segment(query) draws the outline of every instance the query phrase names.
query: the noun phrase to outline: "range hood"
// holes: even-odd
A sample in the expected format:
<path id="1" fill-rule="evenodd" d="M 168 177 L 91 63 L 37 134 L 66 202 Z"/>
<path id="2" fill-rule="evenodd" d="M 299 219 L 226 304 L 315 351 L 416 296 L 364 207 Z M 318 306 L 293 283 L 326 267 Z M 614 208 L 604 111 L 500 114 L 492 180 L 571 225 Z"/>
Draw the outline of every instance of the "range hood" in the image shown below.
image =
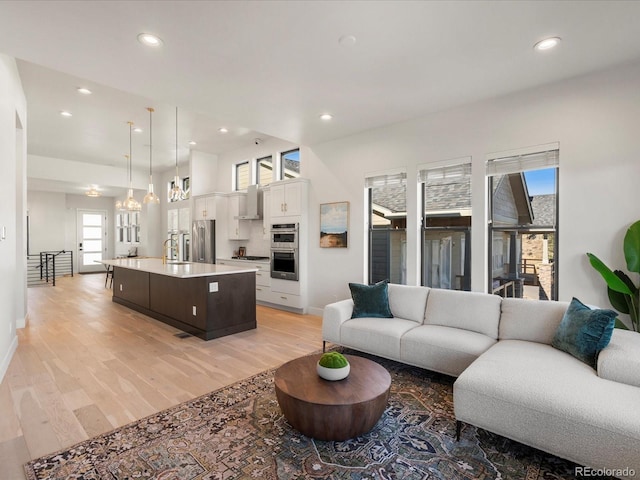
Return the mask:
<path id="1" fill-rule="evenodd" d="M 261 219 L 262 208 L 263 192 L 255 185 L 251 185 L 247 187 L 247 212 L 243 215 L 239 215 L 235 218 L 242 220 L 248 220 Z"/>

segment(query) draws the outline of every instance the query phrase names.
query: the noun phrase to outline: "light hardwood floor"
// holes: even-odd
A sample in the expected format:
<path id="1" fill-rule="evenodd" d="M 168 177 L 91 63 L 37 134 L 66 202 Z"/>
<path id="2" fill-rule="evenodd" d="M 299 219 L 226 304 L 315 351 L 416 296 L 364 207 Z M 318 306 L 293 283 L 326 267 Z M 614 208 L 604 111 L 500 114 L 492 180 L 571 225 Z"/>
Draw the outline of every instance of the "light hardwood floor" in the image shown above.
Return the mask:
<path id="1" fill-rule="evenodd" d="M 258 327 L 254 330 L 206 342 L 194 337 L 183 339 L 177 337 L 178 330 L 143 315 L 111 302 L 111 289 L 104 289 L 104 273 L 61 278 L 55 287 L 31 287 L 28 292 L 29 317 L 27 327 L 18 332 L 19 345 L 0 388 L 0 479 L 25 479 L 22 465 L 29 460 L 58 450 L 250 376 L 321 348 L 321 317 L 298 314 L 257 306 Z"/>

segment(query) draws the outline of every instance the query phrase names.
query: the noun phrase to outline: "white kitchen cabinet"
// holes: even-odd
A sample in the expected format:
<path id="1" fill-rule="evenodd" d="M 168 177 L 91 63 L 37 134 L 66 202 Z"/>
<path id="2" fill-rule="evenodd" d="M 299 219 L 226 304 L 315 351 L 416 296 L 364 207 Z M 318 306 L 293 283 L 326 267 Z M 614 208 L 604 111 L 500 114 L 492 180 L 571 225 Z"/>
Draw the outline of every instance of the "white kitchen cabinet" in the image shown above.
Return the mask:
<path id="1" fill-rule="evenodd" d="M 168 231 L 172 231 L 176 232 L 179 228 L 179 210 L 176 208 L 167 210 L 167 227 Z"/>
<path id="2" fill-rule="evenodd" d="M 179 209 L 178 218 L 178 224 L 180 232 L 189 232 L 191 228 L 190 213 L 190 209 L 187 207 Z"/>
<path id="3" fill-rule="evenodd" d="M 229 240 L 248 240 L 250 235 L 250 221 L 246 220 L 241 220 L 237 218 L 239 215 L 243 215 L 246 211 L 246 194 L 242 193 L 229 194 L 227 200 L 227 231 Z"/>
<path id="4" fill-rule="evenodd" d="M 265 189 L 263 192 L 263 239 L 267 240 L 270 238 L 271 220 L 270 209 L 271 211 L 271 193 L 270 189 Z"/>
<path id="5" fill-rule="evenodd" d="M 306 214 L 307 202 L 307 181 L 303 179 L 297 179 L 293 180 L 287 180 L 279 182 L 275 182 L 270 185 L 271 196 L 271 200 L 270 204 L 271 208 L 270 215 L 272 219 L 280 217 L 282 218 L 298 216 Z"/>
<path id="6" fill-rule="evenodd" d="M 217 209 L 216 207 L 217 197 L 216 195 L 208 195 L 194 198 L 194 220 L 216 220 Z"/>
<path id="7" fill-rule="evenodd" d="M 167 212 L 167 227 L 168 231 L 173 232 L 183 231 L 184 232 L 190 232 L 190 211 L 188 207 L 184 207 L 180 208 L 169 209 Z"/>

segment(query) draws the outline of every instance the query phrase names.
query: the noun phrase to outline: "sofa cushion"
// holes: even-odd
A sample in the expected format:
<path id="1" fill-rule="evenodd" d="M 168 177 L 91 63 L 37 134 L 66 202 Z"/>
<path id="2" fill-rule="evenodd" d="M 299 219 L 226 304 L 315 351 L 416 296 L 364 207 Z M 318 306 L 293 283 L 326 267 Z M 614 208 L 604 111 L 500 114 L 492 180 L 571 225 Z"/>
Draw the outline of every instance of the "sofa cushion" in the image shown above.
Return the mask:
<path id="1" fill-rule="evenodd" d="M 613 310 L 591 309 L 574 297 L 567 309 L 552 341 L 551 345 L 574 356 L 592 367 L 596 368 L 596 356 L 609 342 L 613 331 L 615 319 L 618 314 Z"/>
<path id="2" fill-rule="evenodd" d="M 352 318 L 373 317 L 391 318 L 393 316 L 389 307 L 388 288 L 387 282 L 380 282 L 373 285 L 366 285 L 354 283 L 349 283 L 349 286 L 354 304 Z"/>
<path id="3" fill-rule="evenodd" d="M 620 468 L 627 466 L 640 472 L 640 388 L 601 379 L 592 368 L 568 354 L 545 344 L 516 340 L 505 340 L 497 343 L 470 365 L 455 381 L 453 394 L 456 419 L 466 422 L 581 464 L 599 468 Z"/>
<path id="4" fill-rule="evenodd" d="M 597 372 L 600 377 L 606 379 L 635 386 L 640 388 L 640 333 L 628 330 L 614 329 L 609 345 L 599 353 L 597 361 Z"/>
<path id="5" fill-rule="evenodd" d="M 390 309 L 394 317 L 397 317 L 422 323 L 424 319 L 426 304 L 429 291 L 428 287 L 402 285 L 398 284 L 389 284 L 388 289 Z"/>
<path id="6" fill-rule="evenodd" d="M 429 293 L 425 315 L 425 324 L 446 326 L 468 330 L 483 334 L 493 339 L 498 339 L 498 328 L 500 316 L 500 310 L 501 296 L 480 293 L 439 289 L 431 289 Z"/>
<path id="7" fill-rule="evenodd" d="M 408 331 L 419 326 L 416 322 L 397 318 L 390 319 L 382 318 L 358 318 L 351 319 L 343 323 L 340 333 L 341 344 L 365 352 L 396 360 L 400 360 L 400 338 Z"/>
<path id="8" fill-rule="evenodd" d="M 406 363 L 453 376 L 458 376 L 475 360 L 497 341 L 483 334 L 461 329 L 435 325 L 422 325 L 407 332 L 401 339 L 401 360 Z"/>
<path id="9" fill-rule="evenodd" d="M 526 340 L 546 344 L 550 344 L 569 304 L 568 302 L 546 301 L 535 301 L 516 298 L 503 298 L 501 304 L 501 312 L 499 328 L 499 340 Z"/>

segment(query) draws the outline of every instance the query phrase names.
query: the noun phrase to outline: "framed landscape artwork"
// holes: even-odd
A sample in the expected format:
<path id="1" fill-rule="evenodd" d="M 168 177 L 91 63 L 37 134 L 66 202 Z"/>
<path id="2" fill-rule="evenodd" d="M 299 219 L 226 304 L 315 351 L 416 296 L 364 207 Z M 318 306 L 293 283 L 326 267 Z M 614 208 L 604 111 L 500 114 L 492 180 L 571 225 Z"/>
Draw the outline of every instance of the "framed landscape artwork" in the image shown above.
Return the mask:
<path id="1" fill-rule="evenodd" d="M 320 247 L 331 248 L 346 248 L 348 244 L 349 203 L 350 202 L 337 202 L 333 203 L 320 204 Z"/>

